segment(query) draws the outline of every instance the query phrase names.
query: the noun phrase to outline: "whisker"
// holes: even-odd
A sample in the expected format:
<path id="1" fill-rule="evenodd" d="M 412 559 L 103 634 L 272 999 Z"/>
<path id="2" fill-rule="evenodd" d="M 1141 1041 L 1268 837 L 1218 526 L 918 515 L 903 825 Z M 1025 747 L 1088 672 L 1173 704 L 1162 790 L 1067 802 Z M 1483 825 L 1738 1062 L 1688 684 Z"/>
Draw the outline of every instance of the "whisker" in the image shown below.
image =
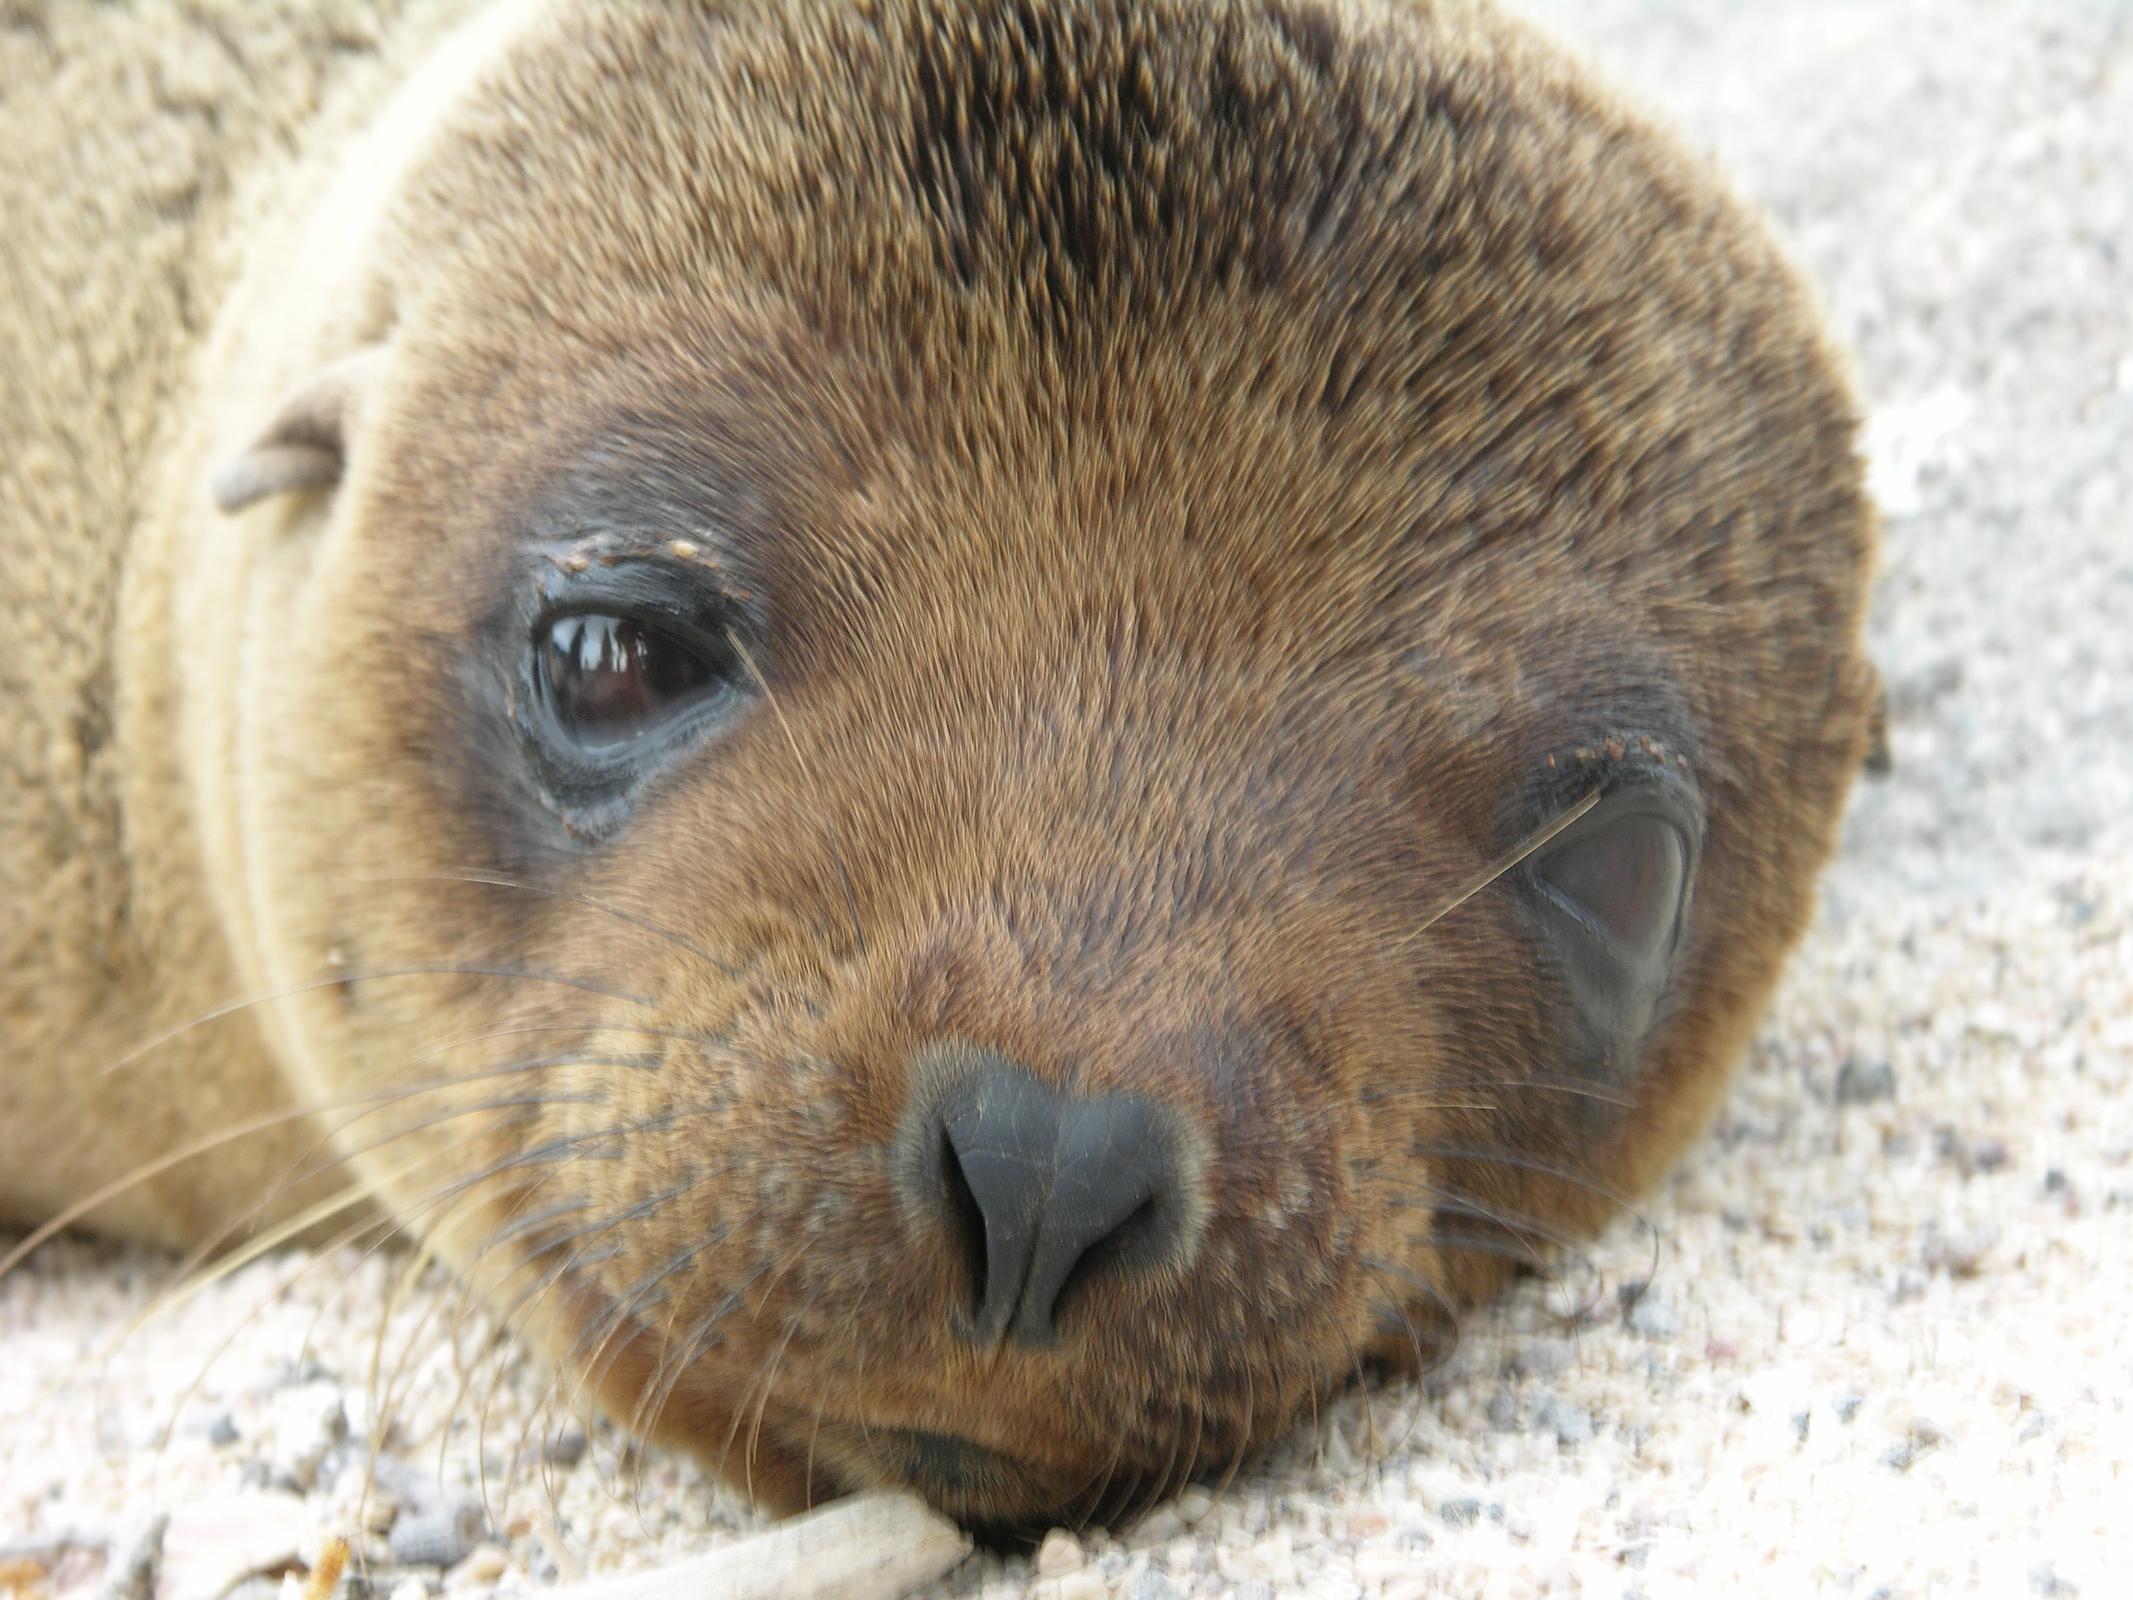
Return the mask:
<path id="1" fill-rule="evenodd" d="M 178 1310 L 196 1296 L 325 1221 L 376 1197 L 370 1186 L 359 1181 L 306 1208 L 190 1276 L 182 1276 L 166 1289 L 160 1290 L 97 1358 L 107 1361 L 156 1317 Z"/>
<path id="2" fill-rule="evenodd" d="M 463 1267 L 454 1269 L 452 1286 L 460 1305 L 447 1336 L 456 1341 L 461 1327 L 477 1306 L 493 1311 L 496 1336 L 470 1367 L 462 1369 L 451 1397 L 439 1414 L 454 1418 L 484 1367 L 495 1361 L 497 1384 L 509 1368 L 511 1350 L 506 1340 L 512 1318 L 542 1286 L 531 1287 L 499 1313 L 491 1305 L 499 1290 L 547 1249 L 561 1247 L 555 1240 L 522 1257 L 493 1283 L 478 1289 L 473 1279 L 495 1249 L 566 1217 L 574 1217 L 589 1208 L 589 1200 L 560 1201 L 536 1213 L 520 1216 L 493 1231 Z M 563 1174 L 572 1163 L 567 1161 L 550 1170 L 520 1194 L 512 1209 L 521 1210 L 542 1188 Z M 450 1430 L 439 1429 L 439 1474 L 443 1473 Z"/>
<path id="3" fill-rule="evenodd" d="M 704 1250 L 700 1247 L 690 1251 L 690 1280 L 667 1299 L 669 1308 L 660 1330 L 658 1352 L 652 1366 L 652 1376 L 639 1389 L 637 1399 L 622 1429 L 624 1438 L 649 1447 L 650 1433 L 641 1427 L 650 1382 L 663 1374 L 674 1345 L 675 1331 L 685 1302 L 702 1277 Z M 643 1501 L 644 1475 L 636 1479 L 631 1498 L 631 1510 L 641 1529 L 650 1534 Z"/>
<path id="4" fill-rule="evenodd" d="M 1379 1273 L 1365 1260 L 1360 1263 L 1376 1285 L 1386 1304 L 1398 1318 L 1414 1359 L 1417 1390 L 1419 1396 L 1421 1377 L 1435 1365 L 1425 1353 L 1422 1336 L 1413 1319 L 1408 1315 L 1398 1296 L 1390 1290 Z M 1407 1425 L 1400 1438 L 1386 1454 L 1386 1462 L 1400 1454 L 1414 1436 L 1418 1411 L 1415 1405 L 1407 1407 Z M 1450 1324 L 1455 1339 L 1457 1324 L 1455 1319 Z"/>
<path id="5" fill-rule="evenodd" d="M 726 1458 L 737 1436 L 742 1415 L 758 1383 L 766 1380 L 770 1373 L 766 1370 L 752 1381 L 735 1412 L 735 1416 L 714 1471 L 715 1476 L 723 1477 Z M 764 1285 L 763 1297 L 766 1301 L 787 1271 L 805 1257 L 808 1248 L 804 1246 L 779 1266 Z M 768 1390 L 766 1386 L 763 1396 L 767 1405 Z M 781 1358 L 783 1349 L 782 1343 L 777 1353 Z M 752 1499 L 752 1480 L 748 1486 Z M 757 1419 L 760 1425 L 760 1410 Z"/>
<path id="6" fill-rule="evenodd" d="M 431 1080 L 398 1092 L 385 1092 L 353 1117 L 322 1134 L 250 1208 L 220 1225 L 181 1260 L 177 1275 L 182 1284 L 228 1239 L 256 1221 L 286 1192 L 408 1136 L 479 1111 L 574 1103 L 599 1103 L 599 1097 L 582 1093 L 519 1095 L 477 1102 L 397 1129 L 378 1140 L 325 1161 L 316 1161 L 319 1152 L 368 1117 L 440 1089 L 563 1066 L 628 1065 L 632 1063 L 569 1056 L 537 1058 L 510 1063 L 484 1071 Z"/>
<path id="7" fill-rule="evenodd" d="M 645 1274 L 634 1287 L 615 1298 L 600 1322 L 582 1332 L 564 1359 L 578 1370 L 577 1389 L 568 1407 L 575 1412 L 588 1387 L 601 1380 L 621 1351 L 614 1343 L 616 1334 L 638 1322 L 640 1311 L 667 1280 L 695 1262 L 710 1245 L 706 1240 L 683 1248 L 665 1265 Z M 643 1220 L 688 1188 L 684 1185 L 632 1205 L 630 1220 Z"/>
<path id="8" fill-rule="evenodd" d="M 488 1496 L 488 1421 L 511 1365 L 509 1359 L 499 1359 L 493 1368 L 474 1426 L 474 1452 L 481 1469 L 482 1515 L 492 1520 L 509 1507 L 518 1486 L 518 1464 L 527 1452 L 527 1441 L 537 1426 L 546 1437 L 546 1420 L 558 1394 L 553 1378 L 513 1444 L 509 1467 L 503 1474 L 503 1492 L 493 1507 Z M 598 1250 L 574 1250 L 552 1265 L 537 1284 L 530 1284 L 519 1302 L 532 1306 L 546 1298 L 555 1286 L 585 1267 L 598 1267 L 622 1256 L 625 1246 L 610 1244 Z M 606 1230 L 606 1225 L 591 1230 L 591 1234 Z M 508 1329 L 508 1323 L 499 1323 L 499 1329 Z"/>
<path id="9" fill-rule="evenodd" d="M 505 1162 L 445 1186 L 403 1214 L 367 1218 L 352 1224 L 319 1246 L 309 1259 L 282 1277 L 244 1313 L 201 1362 L 193 1378 L 176 1400 L 155 1447 L 158 1468 L 174 1434 L 178 1418 L 213 1368 L 234 1343 L 237 1337 L 270 1305 L 282 1298 L 299 1282 L 333 1260 L 338 1252 L 368 1235 L 374 1236 L 364 1259 L 430 1209 L 441 1196 L 468 1189 L 512 1163 Z M 333 1294 L 338 1294 L 361 1265 L 360 1261 L 341 1278 Z M 390 1415 L 381 1416 L 375 1435 L 381 1440 L 391 1421 Z M 316 1221 L 333 1213 L 322 1203 Z"/>
<path id="10" fill-rule="evenodd" d="M 1172 1482 L 1172 1468 L 1168 1463 L 1147 1501 L 1147 1509 L 1151 1510 L 1190 1481 L 1197 1463 L 1204 1433 L 1205 1413 L 1202 1407 L 1196 1404 L 1192 1407 L 1193 1425 L 1191 1444 L 1175 1460 L 1176 1481 Z"/>
<path id="11" fill-rule="evenodd" d="M 594 1252 L 576 1248 L 551 1268 L 531 1298 L 535 1301 L 545 1298 L 558 1282 L 585 1267 L 598 1267 L 623 1255 L 626 1246 L 616 1243 Z M 485 1514 L 491 1514 L 488 1490 L 487 1439 L 492 1408 L 509 1364 L 498 1362 L 477 1419 L 476 1450 L 480 1468 L 480 1485 Z M 508 1506 L 516 1487 L 521 1450 L 515 1450 L 507 1470 L 500 1504 Z M 535 1406 L 535 1418 L 544 1416 L 558 1395 L 556 1378 L 552 1378 L 544 1399 Z M 614 1226 L 611 1218 L 586 1232 L 597 1233 Z M 520 1439 L 526 1438 L 526 1430 L 522 1429 Z"/>
<path id="12" fill-rule="evenodd" d="M 566 1367 L 578 1367 L 578 1381 L 566 1408 L 574 1412 L 580 1411 L 580 1402 L 593 1376 L 593 1368 L 582 1359 L 585 1344 L 597 1333 L 597 1345 L 593 1351 L 593 1359 L 597 1359 L 618 1330 L 629 1321 L 629 1314 L 634 1308 L 631 1303 L 615 1303 L 600 1324 L 585 1330 L 567 1355 L 557 1362 L 557 1372 L 550 1382 L 550 1397 L 541 1409 L 561 1401 L 561 1384 Z M 639 1220 L 656 1212 L 662 1205 L 666 1205 L 701 1184 L 709 1173 L 693 1173 L 689 1179 L 665 1193 L 637 1201 L 616 1214 L 606 1222 L 606 1227 L 617 1227 L 627 1220 Z M 732 1229 L 720 1229 L 715 1234 L 683 1252 L 683 1256 L 667 1269 L 662 1269 L 654 1276 L 650 1284 L 655 1284 L 704 1252 L 720 1244 Z M 724 1306 L 720 1307 L 700 1325 L 700 1329 L 708 1329 L 708 1322 L 717 1321 L 717 1314 L 723 1314 Z M 520 1436 L 520 1446 L 523 1446 L 523 1436 Z M 727 1302 L 732 1301 L 732 1295 L 728 1295 Z"/>
<path id="13" fill-rule="evenodd" d="M 154 1474 L 159 1478 L 162 1461 L 175 1432 L 179 1418 L 196 1395 L 207 1375 L 228 1351 L 242 1331 L 270 1305 L 282 1298 L 288 1291 L 348 1243 L 378 1229 L 396 1230 L 399 1225 L 388 1218 L 374 1218 L 355 1223 L 326 1243 L 316 1255 L 281 1277 L 264 1296 L 260 1297 L 223 1338 L 215 1344 L 200 1363 L 192 1379 L 174 1401 L 156 1444 Z"/>
<path id="14" fill-rule="evenodd" d="M 408 1207 L 393 1229 L 371 1244 L 365 1259 L 391 1237 L 441 1207 L 451 1210 L 475 1198 L 481 1185 L 505 1173 L 552 1161 L 561 1163 L 520 1197 L 520 1204 L 557 1174 L 582 1157 L 587 1147 L 633 1130 L 643 1124 L 616 1124 L 549 1141 L 532 1151 L 517 1151 L 444 1185 Z M 378 1387 L 378 1364 L 374 1361 L 370 1383 L 378 1404 L 371 1468 L 374 1472 L 377 1449 L 398 1414 L 402 1396 L 397 1391 L 402 1377 L 416 1359 L 419 1339 L 445 1297 L 440 1294 L 409 1334 L 394 1369 L 381 1392 Z M 498 1230 L 521 1234 L 558 1214 L 581 1207 L 555 1208 L 517 1229 Z M 432 1350 L 454 1336 L 467 1313 L 464 1309 L 430 1346 Z M 466 1284 L 474 1265 L 488 1253 L 487 1243 L 471 1264 L 455 1273 L 455 1283 Z M 424 1268 L 427 1256 L 418 1255 L 408 1269 L 408 1283 Z M 343 1287 L 362 1266 L 361 1260 L 340 1280 Z M 393 1304 L 389 1300 L 386 1310 L 387 1321 Z M 367 1477 L 364 1490 L 366 1499 L 370 1485 Z M 376 1354 L 382 1360 L 382 1342 Z M 471 1306 L 471 1296 L 462 1301 Z"/>
<path id="15" fill-rule="evenodd" d="M 1635 1100 L 1593 1085 L 1562 1078 L 1546 1077 L 1492 1078 L 1477 1076 L 1457 1079 L 1435 1079 L 1425 1082 L 1404 1083 L 1366 1089 L 1359 1097 L 1364 1105 L 1380 1105 L 1415 1095 L 1480 1091 L 1531 1090 L 1588 1099 L 1625 1109 L 1638 1104 Z M 1447 1104 L 1428 1109 L 1469 1109 L 1491 1111 L 1500 1109 L 1492 1105 L 1467 1106 Z"/>
<path id="16" fill-rule="evenodd" d="M 1329 1305 L 1322 1310 L 1321 1318 L 1335 1333 L 1348 1357 L 1347 1376 L 1336 1386 L 1329 1387 L 1328 1398 L 1336 1398 L 1335 1389 L 1349 1387 L 1360 1390 L 1364 1387 L 1365 1373 L 1360 1351 L 1333 1310 Z M 1337 1427 L 1329 1425 L 1319 1430 L 1317 1447 L 1321 1466 L 1330 1441 L 1340 1439 Z M 1366 1432 L 1374 1436 L 1374 1422 L 1365 1405 Z M 1363 1453 L 1365 1474 L 1369 1470 L 1370 1448 L 1367 1439 Z"/>
<path id="17" fill-rule="evenodd" d="M 314 979 L 215 1007 L 143 1041 L 99 1071 L 103 1078 L 126 1070 L 136 1062 L 199 1028 L 266 1005 L 340 988 L 348 983 L 378 983 L 403 977 L 499 977 L 525 983 L 539 983 L 600 996 L 605 1000 L 650 1007 L 656 1002 L 642 994 L 631 994 L 563 973 L 537 973 L 521 966 L 482 966 L 465 962 L 422 962 L 408 966 L 369 966 Z"/>
<path id="18" fill-rule="evenodd" d="M 868 1297 L 863 1288 L 841 1326 L 831 1348 L 857 1348 L 853 1383 L 856 1388 L 863 1380 L 866 1352 L 864 1340 L 853 1347 L 850 1336 L 868 1302 Z M 824 1387 L 816 1407 L 803 1469 L 805 1509 L 812 1509 L 815 1451 L 829 1395 L 828 1388 Z"/>
<path id="19" fill-rule="evenodd" d="M 1408 947 L 1430 929 L 1538 851 L 1593 808 L 1601 798 L 1601 791 L 1596 787 L 1529 835 L 1509 852 L 1490 863 L 1412 930 L 1393 945 L 1388 953 L 1396 954 Z"/>
<path id="20" fill-rule="evenodd" d="M 1538 1246 L 1545 1245 L 1575 1261 L 1582 1269 L 1592 1270 L 1592 1264 L 1578 1240 L 1572 1235 L 1522 1213 L 1486 1205 L 1468 1195 L 1427 1185 L 1410 1185 L 1410 1192 L 1429 1196 L 1435 1214 L 1464 1217 L 1496 1226 L 1512 1236 L 1510 1241 L 1523 1249 L 1530 1263 L 1537 1268 L 1545 1266 L 1546 1257 Z M 1430 1238 L 1434 1243 L 1438 1236 L 1433 1230 Z"/>
<path id="21" fill-rule="evenodd" d="M 1256 1398 L 1255 1366 L 1248 1353 L 1242 1364 L 1247 1388 L 1245 1419 L 1235 1448 L 1230 1454 L 1230 1461 L 1213 1493 L 1218 1501 L 1229 1493 L 1247 1458 L 1256 1429 L 1257 1404 Z"/>
<path id="22" fill-rule="evenodd" d="M 588 1258 L 582 1250 L 573 1250 L 526 1287 L 496 1319 L 499 1336 L 510 1334 L 514 1319 L 536 1307 L 556 1285 L 581 1265 L 597 1265 L 621 1252 L 619 1246 L 600 1256 Z M 479 1479 L 485 1514 L 493 1518 L 496 1514 L 489 1504 L 486 1442 L 490 1415 L 510 1367 L 507 1345 L 499 1337 L 493 1370 L 477 1411 L 477 1458 L 484 1463 Z M 539 1251 L 520 1260 L 485 1294 L 491 1295 L 542 1255 L 607 1230 L 612 1221 L 602 1221 L 543 1244 Z M 516 1482 L 518 1457 L 533 1426 L 548 1415 L 554 1392 L 552 1384 L 549 1394 L 535 1408 L 527 1426 L 521 1430 L 520 1441 L 505 1479 L 502 1504 L 507 1507 Z M 452 1410 L 456 1413 L 461 1396 L 475 1374 L 469 1374 L 469 1383 L 455 1396 Z M 489 1253 L 486 1245 L 480 1255 Z"/>
<path id="23" fill-rule="evenodd" d="M 743 969 L 712 954 L 709 950 L 678 931 L 653 920 L 591 897 L 528 882 L 505 874 L 485 870 L 458 873 L 405 874 L 368 876 L 344 875 L 344 881 L 370 884 L 444 882 L 503 888 L 535 897 L 586 908 L 667 942 L 704 962 L 727 978 L 738 980 L 744 976 Z"/>
<path id="24" fill-rule="evenodd" d="M 1630 1219 L 1651 1238 L 1652 1250 L 1648 1276 L 1656 1276 L 1661 1248 L 1660 1232 L 1654 1223 L 1620 1191 L 1559 1165 L 1491 1150 L 1422 1144 L 1417 1144 L 1413 1153 L 1421 1158 L 1451 1161 L 1469 1161 L 1482 1166 L 1492 1165 L 1531 1173 L 1565 1183 L 1591 1194 Z"/>
<path id="25" fill-rule="evenodd" d="M 761 1398 L 758 1403 L 744 1460 L 744 1481 L 750 1500 L 754 1499 L 753 1470 L 768 1400 L 774 1386 L 777 1369 L 793 1339 L 798 1333 L 808 1313 L 820 1297 L 819 1289 L 794 1314 L 788 1323 L 787 1330 L 768 1364 L 761 1385 Z"/>
<path id="26" fill-rule="evenodd" d="M 558 1064 L 557 1060 L 543 1058 L 478 1072 L 441 1076 L 413 1083 L 301 1103 L 244 1120 L 211 1135 L 203 1136 L 96 1188 L 26 1234 L 0 1258 L 0 1280 L 49 1241 L 111 1200 L 178 1167 L 257 1134 L 339 1110 L 380 1108 L 441 1089 Z M 435 1047 L 435 1051 L 522 1032 L 573 1031 L 615 1031 L 695 1041 L 697 1036 L 676 1030 L 654 1030 L 603 1024 L 560 1024 L 547 1027 L 501 1029 L 460 1036 Z M 583 1056 L 559 1059 L 584 1062 Z M 303 1176 L 315 1176 L 323 1167 Z"/>
<path id="27" fill-rule="evenodd" d="M 639 1007 L 654 1007 L 655 1000 L 566 975 L 498 965 L 451 963 L 427 963 L 364 969 L 352 969 L 278 990 L 223 1004 L 157 1034 L 128 1050 L 99 1073 L 108 1076 L 124 1070 L 165 1045 L 197 1029 L 251 1009 L 347 985 L 419 977 L 461 976 L 497 978 L 572 989 Z"/>
<path id="28" fill-rule="evenodd" d="M 1078 1531 L 1098 1520 L 1108 1501 L 1124 1454 L 1125 1428 L 1115 1430 L 1113 1452 L 1104 1466 L 1090 1473 L 1069 1503 L 1078 1506 L 1085 1495 L 1088 1500 L 1087 1510 L 1077 1510 L 1068 1525 Z"/>
<path id="29" fill-rule="evenodd" d="M 73 1364 L 47 1385 L 43 1402 L 50 1406 L 92 1366 L 102 1366 L 92 1402 L 96 1436 L 102 1437 L 110 1361 L 149 1321 L 169 1308 L 159 1293 L 144 1310 L 136 1313 L 120 1331 L 101 1347 L 84 1351 Z M 257 1249 L 250 1250 L 206 1281 L 220 1280 L 286 1241 L 287 1237 L 315 1225 L 370 1198 L 364 1186 L 354 1185 L 309 1207 Z M 178 1304 L 207 1285 L 203 1283 L 189 1288 Z"/>

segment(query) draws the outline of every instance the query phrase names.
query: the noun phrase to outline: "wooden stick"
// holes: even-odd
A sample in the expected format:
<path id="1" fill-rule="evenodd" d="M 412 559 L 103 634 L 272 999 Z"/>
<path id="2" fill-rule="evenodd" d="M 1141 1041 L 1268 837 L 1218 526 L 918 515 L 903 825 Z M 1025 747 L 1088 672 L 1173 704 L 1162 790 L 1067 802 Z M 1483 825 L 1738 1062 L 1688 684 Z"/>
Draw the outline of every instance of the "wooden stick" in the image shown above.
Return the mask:
<path id="1" fill-rule="evenodd" d="M 869 1493 L 848 1498 L 731 1545 L 652 1572 L 597 1580 L 555 1590 L 556 1600 L 897 1600 L 955 1567 L 973 1548 L 970 1537 L 915 1496 L 901 1493 Z"/>

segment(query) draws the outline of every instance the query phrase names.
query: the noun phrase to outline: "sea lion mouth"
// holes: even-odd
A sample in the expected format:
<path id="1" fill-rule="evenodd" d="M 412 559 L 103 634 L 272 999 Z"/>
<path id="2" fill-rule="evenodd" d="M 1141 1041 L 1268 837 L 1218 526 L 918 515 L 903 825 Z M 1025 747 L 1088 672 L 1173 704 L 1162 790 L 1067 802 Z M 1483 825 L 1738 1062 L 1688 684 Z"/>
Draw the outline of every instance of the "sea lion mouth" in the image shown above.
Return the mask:
<path id="1" fill-rule="evenodd" d="M 983 1540 L 1011 1545 L 1060 1521 L 1086 1522 L 1108 1476 L 1102 1470 L 1068 1471 L 1027 1462 L 959 1435 L 918 1428 L 866 1426 L 841 1422 L 809 1426 L 809 1496 L 816 1499 L 865 1488 L 908 1489 L 955 1518 Z"/>
<path id="2" fill-rule="evenodd" d="M 911 1488 L 938 1501 L 959 1502 L 1038 1492 L 1044 1475 L 1003 1454 L 956 1435 L 923 1430 L 893 1429 L 869 1432 L 863 1448 L 876 1464 Z"/>

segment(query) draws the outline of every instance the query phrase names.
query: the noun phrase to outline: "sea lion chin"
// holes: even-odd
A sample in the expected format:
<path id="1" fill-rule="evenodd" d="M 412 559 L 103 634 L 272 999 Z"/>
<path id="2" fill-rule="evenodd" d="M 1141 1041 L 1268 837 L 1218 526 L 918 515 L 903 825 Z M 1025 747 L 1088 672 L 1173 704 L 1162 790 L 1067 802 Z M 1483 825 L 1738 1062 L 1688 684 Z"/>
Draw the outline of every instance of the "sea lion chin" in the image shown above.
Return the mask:
<path id="1" fill-rule="evenodd" d="M 318 1112 L 121 1200 L 108 1226 L 174 1240 L 319 1192 L 286 1182 L 321 1125 L 361 1185 L 630 1430 L 698 1453 L 773 1507 L 902 1484 L 981 1524 L 1109 1517 L 1252 1457 L 1367 1360 L 1410 1369 L 1442 1349 L 1454 1315 L 1660 1174 L 1703 1123 L 1801 928 L 1875 716 L 1861 633 L 1874 542 L 1846 384 L 1800 281 L 1726 187 L 1520 25 L 1483 6 L 1130 0 L 609 7 L 557 2 L 485 8 L 393 54 L 345 125 L 306 122 L 245 235 L 194 241 L 238 259 L 162 413 L 172 420 L 111 545 L 116 839 L 89 863 L 25 831 L 8 862 L 39 894 L 0 991 L 29 1064 L 3 1132 L 6 1210 L 35 1222 L 99 1180 L 283 1104 Z M 82 488 L 21 478 L 9 559 L 58 572 Z M 57 957 L 98 873 L 123 883 L 106 963 Z M 36 756 L 24 792 L 69 817 L 57 758 Z M 27 681 L 40 718 L 74 703 L 57 671 Z M 150 1054 L 185 1070 L 108 1075 Z"/>

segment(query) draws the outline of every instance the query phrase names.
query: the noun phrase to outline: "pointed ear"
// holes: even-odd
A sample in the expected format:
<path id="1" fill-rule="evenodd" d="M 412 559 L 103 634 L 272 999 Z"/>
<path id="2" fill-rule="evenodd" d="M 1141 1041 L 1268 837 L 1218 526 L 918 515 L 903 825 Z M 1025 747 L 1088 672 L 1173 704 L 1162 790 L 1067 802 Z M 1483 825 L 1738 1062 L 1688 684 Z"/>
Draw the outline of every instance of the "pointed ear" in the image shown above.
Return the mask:
<path id="1" fill-rule="evenodd" d="M 230 514 L 272 495 L 332 488 L 340 480 L 347 450 L 365 397 L 382 368 L 385 347 L 372 344 L 329 364 L 287 398 L 262 434 L 242 453 L 225 464 L 213 475 L 212 494 L 219 511 Z"/>

